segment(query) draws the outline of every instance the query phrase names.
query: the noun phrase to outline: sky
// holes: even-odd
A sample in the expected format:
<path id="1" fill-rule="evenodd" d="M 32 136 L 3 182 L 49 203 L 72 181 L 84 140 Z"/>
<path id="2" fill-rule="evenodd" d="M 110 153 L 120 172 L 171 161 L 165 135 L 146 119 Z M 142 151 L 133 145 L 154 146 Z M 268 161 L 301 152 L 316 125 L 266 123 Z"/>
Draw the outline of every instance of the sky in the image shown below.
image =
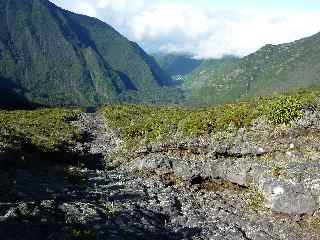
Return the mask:
<path id="1" fill-rule="evenodd" d="M 219 58 L 225 55 L 245 56 L 257 50 L 267 44 L 280 44 L 294 41 L 320 32 L 320 0 L 50 0 L 59 6 L 74 12 L 95 17 L 109 24 L 129 39 L 136 42 L 148 52 L 183 53 L 193 54 L 196 58 Z"/>

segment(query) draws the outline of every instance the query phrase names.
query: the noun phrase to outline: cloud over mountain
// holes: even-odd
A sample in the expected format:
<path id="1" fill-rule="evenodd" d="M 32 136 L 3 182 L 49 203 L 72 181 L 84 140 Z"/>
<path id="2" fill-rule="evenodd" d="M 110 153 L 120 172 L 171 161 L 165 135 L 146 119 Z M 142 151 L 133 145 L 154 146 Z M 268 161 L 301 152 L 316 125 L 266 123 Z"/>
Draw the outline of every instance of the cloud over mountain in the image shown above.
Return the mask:
<path id="1" fill-rule="evenodd" d="M 207 7 L 194 1 L 136 0 L 82 0 L 78 1 L 66 0 L 52 0 L 58 5 L 76 12 L 96 17 L 110 24 L 130 39 L 138 42 L 145 48 L 150 51 L 160 50 L 170 52 L 188 52 L 203 58 L 221 57 L 226 54 L 233 54 L 242 56 L 253 52 L 267 43 L 276 44 L 293 41 L 300 38 L 308 36 L 320 31 L 320 11 L 300 10 L 289 11 L 281 9 L 274 11 L 264 11 L 260 9 L 254 9 L 249 10 L 232 7 L 226 10 L 220 9 L 213 4 Z"/>

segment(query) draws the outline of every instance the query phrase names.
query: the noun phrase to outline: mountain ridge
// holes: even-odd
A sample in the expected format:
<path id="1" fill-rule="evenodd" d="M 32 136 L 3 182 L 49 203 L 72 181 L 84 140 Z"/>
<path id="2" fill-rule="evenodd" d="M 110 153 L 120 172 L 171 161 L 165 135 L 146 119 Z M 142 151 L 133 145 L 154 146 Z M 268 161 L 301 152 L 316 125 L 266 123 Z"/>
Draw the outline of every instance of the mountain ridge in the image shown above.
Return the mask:
<path id="1" fill-rule="evenodd" d="M 153 53 L 152 55 L 155 59 L 161 68 L 168 73 L 171 77 L 177 76 L 186 75 L 190 73 L 198 67 L 200 66 L 203 61 L 203 60 L 199 59 L 195 59 L 193 55 L 191 54 L 184 53 L 179 54 L 169 53 L 168 54 L 164 53 Z"/>
<path id="2" fill-rule="evenodd" d="M 153 58 L 149 56 L 136 44 L 124 37 L 109 25 L 95 18 L 79 15 L 63 9 L 46 0 L 35 0 L 29 1 L 21 0 L 1 0 L 0 49 L 0 69 L 1 85 L 15 85 L 16 89 L 11 87 L 9 95 L 15 93 L 29 101 L 37 104 L 52 105 L 97 105 L 110 102 L 121 101 L 120 94 L 125 94 L 132 91 L 137 92 L 149 91 L 173 84 L 171 78 L 162 71 Z M 10 79 L 10 84 L 2 79 Z"/>
<path id="3" fill-rule="evenodd" d="M 216 63 L 209 64 L 205 67 L 195 69 L 192 73 L 186 76 L 186 81 L 185 86 L 188 92 L 188 98 L 198 100 L 199 104 L 217 104 L 235 101 L 245 98 L 281 93 L 301 89 L 316 88 L 320 88 L 320 65 L 317 60 L 320 59 L 320 32 L 309 37 L 294 41 L 294 42 L 277 45 L 268 44 L 257 51 L 249 55 L 234 61 L 224 62 L 220 62 L 217 67 Z"/>

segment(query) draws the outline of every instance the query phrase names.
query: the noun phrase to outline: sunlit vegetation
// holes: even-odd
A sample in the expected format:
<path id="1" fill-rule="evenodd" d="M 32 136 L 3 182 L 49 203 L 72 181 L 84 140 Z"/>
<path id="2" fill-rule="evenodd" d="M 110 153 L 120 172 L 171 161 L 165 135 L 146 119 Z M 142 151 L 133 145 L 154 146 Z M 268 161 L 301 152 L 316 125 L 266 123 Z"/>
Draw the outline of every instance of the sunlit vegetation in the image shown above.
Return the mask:
<path id="1" fill-rule="evenodd" d="M 254 53 L 239 59 L 233 58 L 227 58 L 208 60 L 204 61 L 201 65 L 190 74 L 185 77 L 184 85 L 187 97 L 187 102 L 192 105 L 207 105 L 227 103 L 242 100 L 245 98 L 251 98 L 276 94 L 283 94 L 289 91 L 294 91 L 301 88 L 319 89 L 319 66 L 318 62 L 319 56 L 318 45 L 319 47 L 320 34 L 316 35 L 290 43 L 278 45 L 267 45 Z"/>
<path id="2" fill-rule="evenodd" d="M 209 135 L 218 131 L 226 130 L 232 124 L 237 128 L 250 126 L 253 120 L 263 116 L 269 120 L 272 124 L 287 124 L 303 115 L 303 108 L 313 104 L 316 98 L 316 94 L 312 93 L 305 92 L 292 95 L 273 97 L 261 97 L 251 101 L 228 104 L 212 107 L 194 110 L 175 107 L 160 107 L 144 105 L 116 105 L 108 106 L 103 109 L 108 125 L 113 128 L 121 129 L 127 147 L 136 147 L 142 142 L 146 144 L 171 140 L 174 136 L 191 137 L 197 137 L 203 135 Z"/>
<path id="3" fill-rule="evenodd" d="M 59 146 L 69 144 L 73 142 L 75 138 L 79 133 L 78 129 L 70 124 L 69 121 L 75 119 L 79 113 L 79 110 L 53 109 L 40 109 L 42 110 L 26 111 L 22 110 L 18 111 L 0 111 L 0 146 L 13 146 L 31 144 L 45 152 L 49 152 L 56 151 Z"/>

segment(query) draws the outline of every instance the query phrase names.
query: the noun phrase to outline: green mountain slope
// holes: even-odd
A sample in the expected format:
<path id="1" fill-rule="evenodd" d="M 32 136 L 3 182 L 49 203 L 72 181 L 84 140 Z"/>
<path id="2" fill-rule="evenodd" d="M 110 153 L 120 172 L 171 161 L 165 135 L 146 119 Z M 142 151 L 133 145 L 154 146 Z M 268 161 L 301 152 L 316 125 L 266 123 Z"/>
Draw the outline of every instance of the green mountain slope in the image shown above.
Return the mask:
<path id="1" fill-rule="evenodd" d="M 204 105 L 217 104 L 227 102 L 239 97 L 238 92 L 241 92 L 242 84 L 241 82 L 235 82 L 231 83 L 226 79 L 222 79 L 223 74 L 231 71 L 237 67 L 239 62 L 239 59 L 235 57 L 227 57 L 220 59 L 212 59 L 204 60 L 202 64 L 192 72 L 184 77 L 183 88 L 187 95 L 187 103 L 194 105 Z M 232 87 L 229 85 L 232 84 Z"/>
<path id="2" fill-rule="evenodd" d="M 218 64 L 218 66 L 213 62 L 204 67 L 198 69 L 187 77 L 187 90 L 189 88 L 189 99 L 196 99 L 201 104 L 213 104 L 227 102 L 237 100 L 241 98 L 280 93 L 301 88 L 319 87 L 320 83 L 320 34 L 315 35 L 292 43 L 277 45 L 267 45 L 261 49 L 254 53 L 241 59 L 236 59 Z"/>
<path id="3" fill-rule="evenodd" d="M 76 14 L 63 10 L 46 0 L 0 0 L 0 86 L 1 92 L 0 105 L 28 103 L 46 105 L 77 105 L 88 106 L 117 101 L 124 99 L 133 92 L 139 98 L 143 98 L 145 92 L 159 91 L 162 87 L 172 84 L 170 77 L 163 72 L 152 57 L 148 56 L 138 45 L 126 39 L 108 25 L 96 19 Z"/>
<path id="4" fill-rule="evenodd" d="M 202 60 L 196 59 L 191 56 L 192 55 L 184 54 L 173 54 L 155 53 L 153 55 L 155 59 L 162 69 L 171 76 L 185 75 L 190 73 L 199 66 L 204 61 Z"/>

